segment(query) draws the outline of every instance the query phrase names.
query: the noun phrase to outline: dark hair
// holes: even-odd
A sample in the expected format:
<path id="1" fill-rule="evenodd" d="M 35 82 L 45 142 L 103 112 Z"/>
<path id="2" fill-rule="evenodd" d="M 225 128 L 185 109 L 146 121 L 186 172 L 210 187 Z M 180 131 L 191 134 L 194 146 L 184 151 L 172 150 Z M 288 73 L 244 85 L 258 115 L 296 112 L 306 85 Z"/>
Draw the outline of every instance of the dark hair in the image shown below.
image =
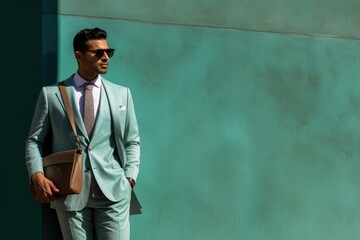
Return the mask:
<path id="1" fill-rule="evenodd" d="M 75 36 L 73 40 L 73 44 L 74 52 L 77 51 L 83 52 L 87 50 L 88 50 L 87 40 L 100 39 L 105 39 L 107 38 L 107 34 L 106 31 L 99 28 L 94 28 L 92 29 L 84 29 L 78 32 Z"/>

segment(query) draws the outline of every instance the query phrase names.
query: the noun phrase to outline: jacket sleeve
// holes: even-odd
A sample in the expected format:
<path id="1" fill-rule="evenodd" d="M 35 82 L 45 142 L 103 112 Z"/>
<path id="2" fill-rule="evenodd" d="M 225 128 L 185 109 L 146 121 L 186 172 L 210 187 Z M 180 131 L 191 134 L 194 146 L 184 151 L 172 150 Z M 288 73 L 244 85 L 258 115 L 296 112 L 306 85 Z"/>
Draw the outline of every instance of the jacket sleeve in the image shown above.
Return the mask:
<path id="1" fill-rule="evenodd" d="M 25 162 L 28 172 L 30 178 L 34 173 L 39 172 L 43 172 L 42 158 L 43 154 L 43 147 L 44 141 L 49 129 L 49 122 L 48 105 L 45 88 L 42 88 L 37 101 L 29 133 L 25 143 Z"/>
<path id="2" fill-rule="evenodd" d="M 127 88 L 127 114 L 125 122 L 124 137 L 124 141 L 126 156 L 126 162 L 124 168 L 126 177 L 130 177 L 136 180 L 138 175 L 140 162 L 140 139 L 138 126 L 135 111 L 133 102 L 130 90 Z"/>

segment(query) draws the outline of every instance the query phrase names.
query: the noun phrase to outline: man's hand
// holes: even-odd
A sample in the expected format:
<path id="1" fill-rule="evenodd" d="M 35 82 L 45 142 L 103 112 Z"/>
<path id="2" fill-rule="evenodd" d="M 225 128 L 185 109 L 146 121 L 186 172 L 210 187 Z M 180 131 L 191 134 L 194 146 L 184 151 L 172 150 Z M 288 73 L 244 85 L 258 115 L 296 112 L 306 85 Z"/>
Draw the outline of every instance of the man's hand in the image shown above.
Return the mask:
<path id="1" fill-rule="evenodd" d="M 37 172 L 31 176 L 31 181 L 33 185 L 34 195 L 35 195 L 35 199 L 40 201 L 42 203 L 49 203 L 55 200 L 55 193 L 59 192 L 59 189 L 54 185 L 52 181 L 46 178 L 41 172 Z"/>
<path id="2" fill-rule="evenodd" d="M 128 180 L 131 186 L 131 188 L 134 188 L 135 184 L 136 184 L 134 179 L 133 179 L 129 177 L 127 177 Z"/>

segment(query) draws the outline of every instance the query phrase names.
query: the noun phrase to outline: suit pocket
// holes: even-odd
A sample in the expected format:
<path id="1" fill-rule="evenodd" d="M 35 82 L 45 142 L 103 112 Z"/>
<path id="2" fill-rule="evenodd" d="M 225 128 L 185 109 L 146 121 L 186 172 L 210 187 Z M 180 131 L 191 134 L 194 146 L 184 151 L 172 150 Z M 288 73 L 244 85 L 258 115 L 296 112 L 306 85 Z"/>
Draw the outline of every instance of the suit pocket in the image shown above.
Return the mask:
<path id="1" fill-rule="evenodd" d="M 120 169 L 121 167 L 120 163 L 116 160 L 113 160 L 112 163 L 112 168 L 115 169 Z"/>

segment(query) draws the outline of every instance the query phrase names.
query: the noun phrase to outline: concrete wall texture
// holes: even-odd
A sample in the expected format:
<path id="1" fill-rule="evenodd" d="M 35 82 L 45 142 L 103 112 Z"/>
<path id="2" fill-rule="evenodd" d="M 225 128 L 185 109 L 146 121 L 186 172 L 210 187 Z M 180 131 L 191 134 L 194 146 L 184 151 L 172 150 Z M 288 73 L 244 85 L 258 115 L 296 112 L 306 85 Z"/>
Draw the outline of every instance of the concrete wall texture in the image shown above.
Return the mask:
<path id="1" fill-rule="evenodd" d="M 131 88 L 137 113 L 142 139 L 142 164 L 136 190 L 143 206 L 143 215 L 131 217 L 132 239 L 151 240 L 235 240 L 240 239 L 253 240 L 351 240 L 360 239 L 360 176 L 360 127 L 359 34 L 359 2 L 354 0 L 337 1 L 333 0 L 276 0 L 271 2 L 263 0 L 207 0 L 142 0 L 138 1 L 122 0 L 63 0 L 56 4 L 52 1 L 43 1 L 43 58 L 52 60 L 55 70 L 45 74 L 54 76 L 46 83 L 65 79 L 77 69 L 72 50 L 72 38 L 77 31 L 86 27 L 99 27 L 108 31 L 108 44 L 116 49 L 109 71 L 104 77 L 112 81 Z"/>

